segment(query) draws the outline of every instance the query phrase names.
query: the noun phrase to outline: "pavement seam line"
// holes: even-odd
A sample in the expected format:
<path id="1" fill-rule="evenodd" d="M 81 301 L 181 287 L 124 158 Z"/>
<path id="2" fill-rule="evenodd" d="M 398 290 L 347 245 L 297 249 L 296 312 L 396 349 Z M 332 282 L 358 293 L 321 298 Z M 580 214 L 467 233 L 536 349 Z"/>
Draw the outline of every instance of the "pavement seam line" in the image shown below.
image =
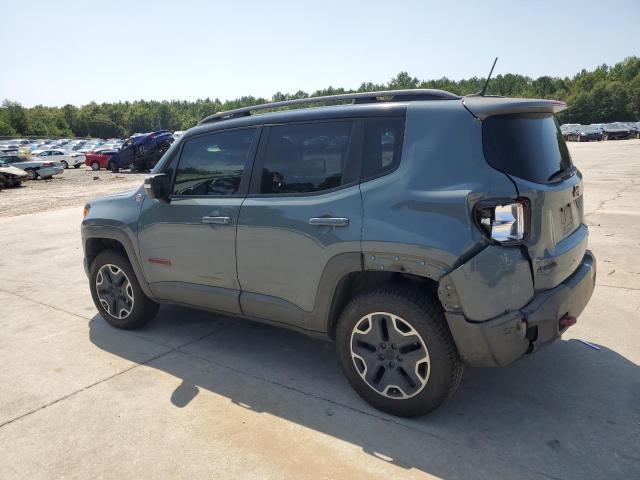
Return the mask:
<path id="1" fill-rule="evenodd" d="M 611 285 L 597 283 L 596 286 L 599 287 L 603 287 L 610 288 L 627 290 L 632 291 L 640 291 L 640 288 L 630 287 Z"/>
<path id="2" fill-rule="evenodd" d="M 141 366 L 147 365 L 152 362 L 164 356 L 172 353 L 191 344 L 204 339 L 228 327 L 229 323 L 222 325 L 218 328 L 205 334 L 182 345 L 172 348 L 156 343 L 156 345 L 165 347 L 170 349 L 151 358 L 143 362 L 137 363 L 121 371 L 100 380 L 84 387 L 69 393 L 50 402 L 4 422 L 0 424 L 0 429 L 17 421 L 65 400 L 105 382 Z"/>
<path id="3" fill-rule="evenodd" d="M 44 303 L 22 295 L 9 291 L 0 288 L 0 292 L 15 296 L 22 299 L 26 300 L 39 305 L 51 308 L 58 311 L 74 316 L 87 320 L 91 321 L 91 318 L 86 317 L 76 313 L 68 311 L 58 307 Z"/>

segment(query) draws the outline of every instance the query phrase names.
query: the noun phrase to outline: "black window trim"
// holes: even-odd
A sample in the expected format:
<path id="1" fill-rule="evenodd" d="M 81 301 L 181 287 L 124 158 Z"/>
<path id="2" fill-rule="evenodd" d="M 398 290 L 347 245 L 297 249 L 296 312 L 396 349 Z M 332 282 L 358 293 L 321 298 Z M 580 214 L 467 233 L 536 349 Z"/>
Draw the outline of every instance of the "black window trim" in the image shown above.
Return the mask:
<path id="1" fill-rule="evenodd" d="M 251 129 L 254 130 L 254 135 L 248 152 L 239 187 L 238 192 L 230 195 L 178 195 L 171 193 L 169 197 L 171 201 L 176 200 L 204 199 L 225 198 L 245 198 L 249 190 L 249 184 L 258 147 L 259 142 L 262 135 L 262 126 L 244 126 L 225 129 L 218 129 L 205 132 L 182 139 L 179 147 L 171 158 L 163 167 L 163 173 L 170 169 L 175 159 L 176 163 L 172 175 L 169 188 L 172 193 L 178 169 L 185 143 L 195 139 L 207 136 L 234 131 Z"/>
<path id="2" fill-rule="evenodd" d="M 367 117 L 365 120 L 381 118 L 395 118 L 400 119 L 401 123 L 400 132 L 399 136 L 401 141 L 398 150 L 397 158 L 389 168 L 377 174 L 364 177 L 364 161 L 361 160 L 360 165 L 360 184 L 368 182 L 391 174 L 397 170 L 402 162 L 402 157 L 405 140 L 405 133 L 406 115 L 401 116 L 377 117 Z M 364 152 L 364 142 L 366 134 L 366 120 L 363 132 L 361 159 Z"/>
<path id="3" fill-rule="evenodd" d="M 363 139 L 362 134 L 365 119 L 361 117 L 336 117 L 334 118 L 326 118 L 311 120 L 304 120 L 293 122 L 282 122 L 265 124 L 254 164 L 247 198 L 275 198 L 316 196 L 335 192 L 360 184 L 362 149 L 362 140 L 358 144 L 354 142 L 354 138 Z M 261 173 L 264 165 L 266 147 L 268 140 L 271 127 L 287 125 L 312 124 L 325 123 L 346 122 L 351 121 L 353 124 L 349 140 L 347 158 L 343 170 L 343 182 L 344 180 L 344 174 L 352 169 L 356 173 L 356 177 L 352 180 L 346 183 L 342 183 L 336 187 L 313 192 L 283 193 L 260 193 L 261 183 L 262 177 Z M 355 164 L 349 165 L 350 161 Z"/>

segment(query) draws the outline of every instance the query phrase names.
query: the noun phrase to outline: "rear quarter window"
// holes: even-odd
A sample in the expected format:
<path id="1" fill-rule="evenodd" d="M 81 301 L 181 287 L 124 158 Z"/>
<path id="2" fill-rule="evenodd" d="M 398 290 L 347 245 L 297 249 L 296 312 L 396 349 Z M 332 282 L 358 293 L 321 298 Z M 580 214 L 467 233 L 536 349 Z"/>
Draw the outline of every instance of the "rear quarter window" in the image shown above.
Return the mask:
<path id="1" fill-rule="evenodd" d="M 553 116 L 549 114 L 513 114 L 495 116 L 485 119 L 482 126 L 484 155 L 486 160 L 492 167 L 505 173 L 537 183 L 549 183 L 552 176 L 571 167 L 572 161 L 562 134 Z"/>

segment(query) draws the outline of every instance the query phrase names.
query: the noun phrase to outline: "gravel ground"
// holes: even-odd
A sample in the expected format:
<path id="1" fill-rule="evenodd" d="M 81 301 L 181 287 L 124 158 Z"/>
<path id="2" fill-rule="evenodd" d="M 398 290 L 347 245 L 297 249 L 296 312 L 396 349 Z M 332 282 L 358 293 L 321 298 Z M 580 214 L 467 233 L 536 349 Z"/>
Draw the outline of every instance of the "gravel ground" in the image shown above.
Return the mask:
<path id="1" fill-rule="evenodd" d="M 116 174 L 103 170 L 95 172 L 84 166 L 77 169 L 67 169 L 63 174 L 57 175 L 48 180 L 37 180 L 24 182 L 22 187 L 18 188 L 0 190 L 0 217 L 9 217 L 73 206 L 82 206 L 90 199 L 95 197 L 127 190 L 135 188 L 142 183 L 145 174 L 124 172 Z"/>

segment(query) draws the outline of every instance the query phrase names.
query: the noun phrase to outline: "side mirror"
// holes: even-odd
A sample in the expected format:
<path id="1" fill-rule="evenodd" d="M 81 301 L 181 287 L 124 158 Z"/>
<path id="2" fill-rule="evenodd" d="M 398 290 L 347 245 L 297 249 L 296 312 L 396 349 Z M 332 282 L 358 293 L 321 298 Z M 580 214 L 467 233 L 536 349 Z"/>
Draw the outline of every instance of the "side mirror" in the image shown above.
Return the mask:
<path id="1" fill-rule="evenodd" d="M 169 193 L 168 177 L 163 173 L 159 173 L 157 174 L 152 174 L 147 176 L 144 181 L 144 188 L 146 195 L 150 198 L 156 199 L 164 203 L 170 203 Z"/>

